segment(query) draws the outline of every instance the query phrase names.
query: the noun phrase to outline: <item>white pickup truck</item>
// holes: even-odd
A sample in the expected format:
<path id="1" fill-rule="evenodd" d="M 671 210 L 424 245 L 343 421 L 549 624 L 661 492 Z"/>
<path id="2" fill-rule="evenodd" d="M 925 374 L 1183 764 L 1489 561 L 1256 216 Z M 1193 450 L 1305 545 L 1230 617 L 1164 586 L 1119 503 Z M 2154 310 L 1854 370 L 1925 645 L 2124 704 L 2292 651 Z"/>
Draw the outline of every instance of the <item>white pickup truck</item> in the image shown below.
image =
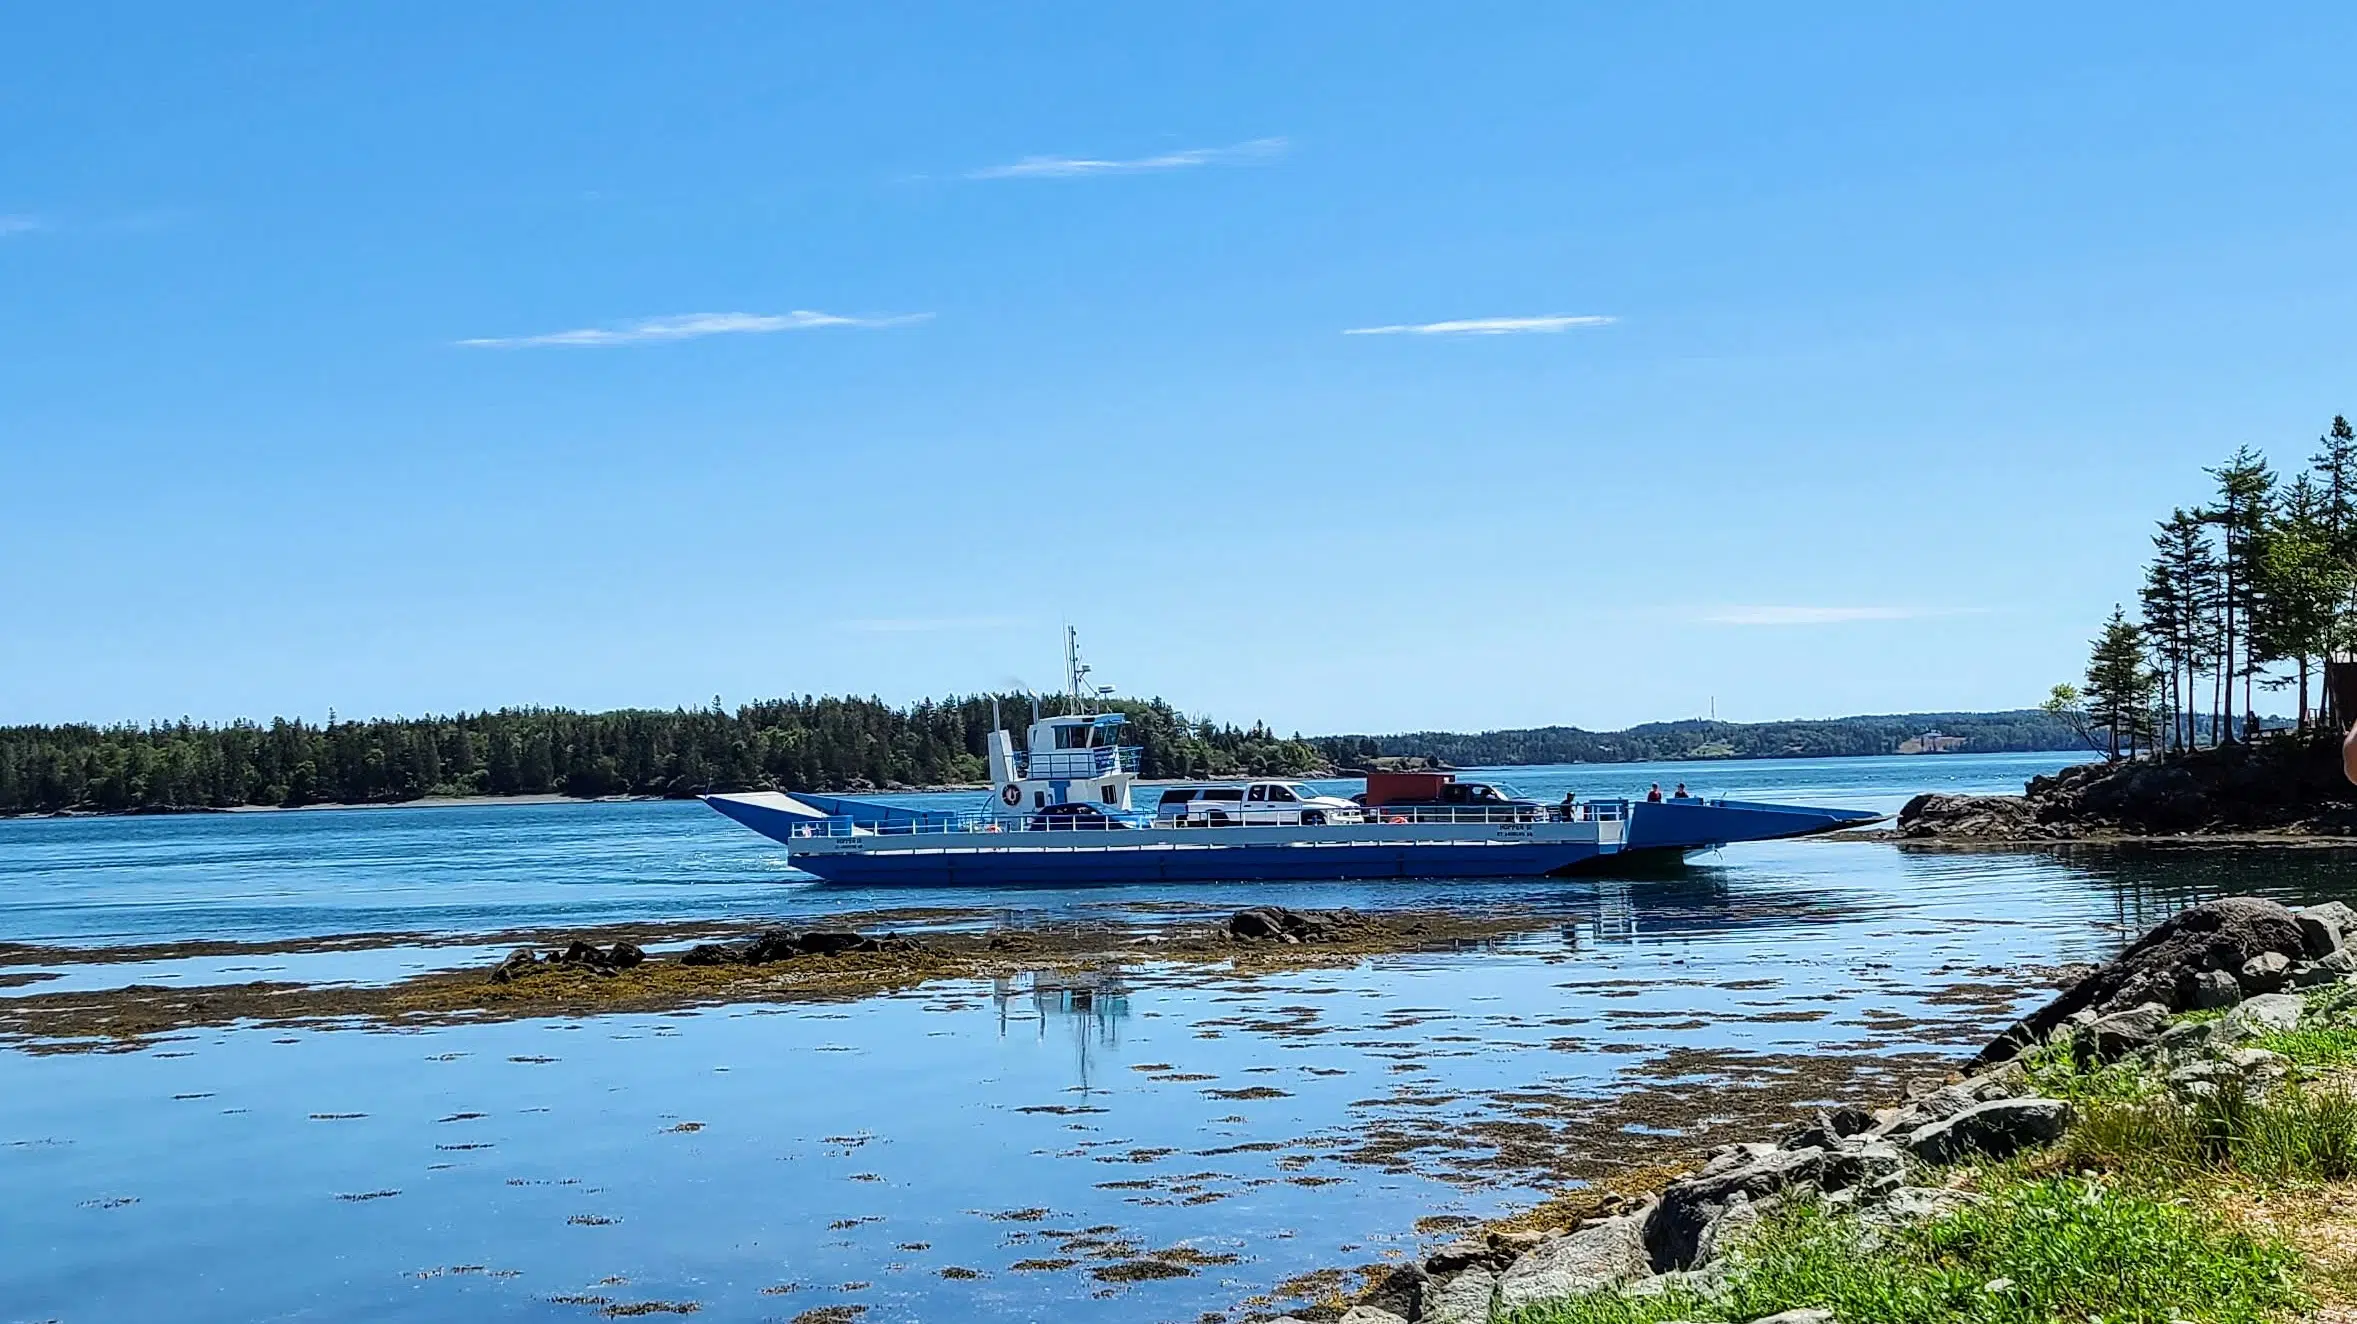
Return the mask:
<path id="1" fill-rule="evenodd" d="M 1364 810 L 1350 800 L 1319 794 L 1301 783 L 1272 781 L 1195 788 L 1184 793 L 1174 790 L 1165 794 L 1158 815 L 1188 826 L 1318 826 L 1332 824 L 1356 824 L 1364 821 Z"/>

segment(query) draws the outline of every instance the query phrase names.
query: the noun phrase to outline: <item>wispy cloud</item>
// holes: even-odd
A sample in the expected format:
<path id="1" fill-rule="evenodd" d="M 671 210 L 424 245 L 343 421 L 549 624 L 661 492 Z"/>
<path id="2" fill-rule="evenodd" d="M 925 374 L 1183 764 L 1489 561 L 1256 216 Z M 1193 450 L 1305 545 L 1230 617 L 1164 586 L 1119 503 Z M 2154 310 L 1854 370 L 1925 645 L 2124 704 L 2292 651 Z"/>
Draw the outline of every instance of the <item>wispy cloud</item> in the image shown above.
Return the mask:
<path id="1" fill-rule="evenodd" d="M 0 238 L 34 232 L 45 228 L 44 222 L 38 217 L 28 214 L 0 214 Z"/>
<path id="2" fill-rule="evenodd" d="M 1740 605 L 1704 609 L 1693 616 L 1699 623 L 1735 626 L 1809 626 L 1871 621 L 1895 621 L 1967 614 L 1969 610 L 1889 606 Z"/>
<path id="3" fill-rule="evenodd" d="M 852 620 L 840 622 L 840 628 L 861 633 L 924 633 L 1007 628 L 1021 623 L 1015 617 L 944 617 L 940 618 L 896 618 Z"/>
<path id="4" fill-rule="evenodd" d="M 844 316 L 806 310 L 797 310 L 782 314 L 724 313 L 698 313 L 645 319 L 612 327 L 584 328 L 526 336 L 469 338 L 455 342 L 460 346 L 494 348 L 555 347 L 609 347 L 684 340 L 726 334 L 758 334 L 831 327 L 874 328 L 907 325 L 930 319 L 931 313 L 876 317 Z"/>
<path id="5" fill-rule="evenodd" d="M 1136 158 L 1117 159 L 1047 156 L 1031 156 L 1011 164 L 987 167 L 968 172 L 965 178 L 978 180 L 1032 178 L 1064 178 L 1095 175 L 1141 173 L 1217 165 L 1236 165 L 1270 161 L 1284 154 L 1290 143 L 1283 137 L 1269 137 L 1222 147 L 1195 148 Z"/>
<path id="6" fill-rule="evenodd" d="M 1344 329 L 1344 335 L 1495 335 L 1562 332 L 1569 329 L 1610 325 L 1618 319 L 1610 316 L 1590 315 L 1548 315 L 1544 316 L 1479 318 L 1443 321 L 1420 324 L 1400 324 Z"/>

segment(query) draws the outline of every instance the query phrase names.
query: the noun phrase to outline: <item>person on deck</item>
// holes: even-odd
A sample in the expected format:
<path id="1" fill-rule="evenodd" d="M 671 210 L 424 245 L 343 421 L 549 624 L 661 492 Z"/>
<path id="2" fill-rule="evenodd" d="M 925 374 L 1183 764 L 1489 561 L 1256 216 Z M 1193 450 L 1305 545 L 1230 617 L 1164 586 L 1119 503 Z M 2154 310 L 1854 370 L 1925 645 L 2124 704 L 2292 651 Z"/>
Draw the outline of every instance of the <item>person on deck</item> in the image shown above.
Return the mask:
<path id="1" fill-rule="evenodd" d="M 1664 799 L 1663 790 L 1656 782 L 1651 787 L 1645 800 L 1650 803 L 1661 803 Z"/>
<path id="2" fill-rule="evenodd" d="M 1671 797 L 1675 800 L 1685 800 L 1693 798 L 1684 783 L 1680 782 L 1676 785 Z"/>

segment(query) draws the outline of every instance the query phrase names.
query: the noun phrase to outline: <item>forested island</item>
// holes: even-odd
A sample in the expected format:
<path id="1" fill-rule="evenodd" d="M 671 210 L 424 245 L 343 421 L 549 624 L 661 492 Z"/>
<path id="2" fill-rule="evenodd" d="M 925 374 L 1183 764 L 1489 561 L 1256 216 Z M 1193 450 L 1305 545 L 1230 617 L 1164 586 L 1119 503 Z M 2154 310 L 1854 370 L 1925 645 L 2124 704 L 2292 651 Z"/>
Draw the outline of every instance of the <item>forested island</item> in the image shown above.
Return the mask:
<path id="1" fill-rule="evenodd" d="M 405 802 L 429 797 L 610 796 L 683 797 L 707 791 L 757 789 L 835 791 L 978 783 L 985 779 L 982 752 L 996 706 L 1010 724 L 1029 720 L 1030 695 L 980 695 L 897 707 L 876 699 L 811 697 L 689 709 L 588 713 L 547 707 L 317 724 L 286 718 L 260 722 L 0 727 L 0 813 L 123 812 Z M 1193 718 L 1158 699 L 1108 701 L 1131 719 L 1127 741 L 1141 746 L 1144 777 L 1304 776 L 1363 767 L 1376 757 L 1416 756 L 1453 766 L 1885 754 L 1934 727 L 1976 751 L 2081 748 L 2069 724 L 2047 712 L 1921 714 L 1751 724 L 1699 721 L 1656 723 L 1603 734 L 1572 728 L 1385 736 L 1281 737 L 1260 722 L 1244 728 Z"/>
<path id="2" fill-rule="evenodd" d="M 687 796 L 715 789 L 847 790 L 968 783 L 984 781 L 983 743 L 993 724 L 993 697 L 985 695 L 897 707 L 872 698 L 807 697 L 692 709 L 585 712 L 539 707 L 457 715 L 312 723 L 281 718 L 268 723 L 0 727 L 0 812 L 131 811 L 281 805 L 393 803 L 433 796 Z M 1261 725 L 1242 728 L 1192 720 L 1160 700 L 1110 702 L 1131 719 L 1127 741 L 1141 746 L 1144 776 L 1302 775 L 1326 766 L 1317 748 L 1297 737 L 1283 740 Z M 1021 694 L 996 700 L 1009 723 L 1028 720 L 1031 698 Z"/>
<path id="3" fill-rule="evenodd" d="M 1351 766 L 1376 757 L 1418 756 L 1458 767 L 1581 762 L 1632 762 L 1693 759 L 1842 757 L 1892 754 L 1907 741 L 1933 731 L 1962 742 L 1956 748 L 1973 752 L 2010 752 L 2083 749 L 2088 746 L 2074 723 L 2052 712 L 2036 709 L 1988 713 L 1949 712 L 1856 716 L 1833 719 L 1738 723 L 1697 719 L 1643 724 L 1619 731 L 1595 732 L 1568 726 L 1466 733 L 1426 732 L 1380 736 L 1353 735 L 1322 737 L 1313 743 L 1338 766 Z"/>

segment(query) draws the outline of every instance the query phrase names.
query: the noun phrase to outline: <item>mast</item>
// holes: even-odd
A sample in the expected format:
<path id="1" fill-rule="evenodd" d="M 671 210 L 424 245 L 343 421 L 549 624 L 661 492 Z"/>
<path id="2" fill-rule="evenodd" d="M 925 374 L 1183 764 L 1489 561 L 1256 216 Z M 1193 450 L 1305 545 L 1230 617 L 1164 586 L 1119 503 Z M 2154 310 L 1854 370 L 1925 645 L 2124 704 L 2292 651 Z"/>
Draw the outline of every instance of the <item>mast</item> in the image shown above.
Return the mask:
<path id="1" fill-rule="evenodd" d="M 1094 697 L 1084 683 L 1091 669 L 1081 660 L 1076 627 L 1066 625 L 1066 660 L 1068 698 L 1072 712 L 1076 715 L 1093 715 Z"/>

